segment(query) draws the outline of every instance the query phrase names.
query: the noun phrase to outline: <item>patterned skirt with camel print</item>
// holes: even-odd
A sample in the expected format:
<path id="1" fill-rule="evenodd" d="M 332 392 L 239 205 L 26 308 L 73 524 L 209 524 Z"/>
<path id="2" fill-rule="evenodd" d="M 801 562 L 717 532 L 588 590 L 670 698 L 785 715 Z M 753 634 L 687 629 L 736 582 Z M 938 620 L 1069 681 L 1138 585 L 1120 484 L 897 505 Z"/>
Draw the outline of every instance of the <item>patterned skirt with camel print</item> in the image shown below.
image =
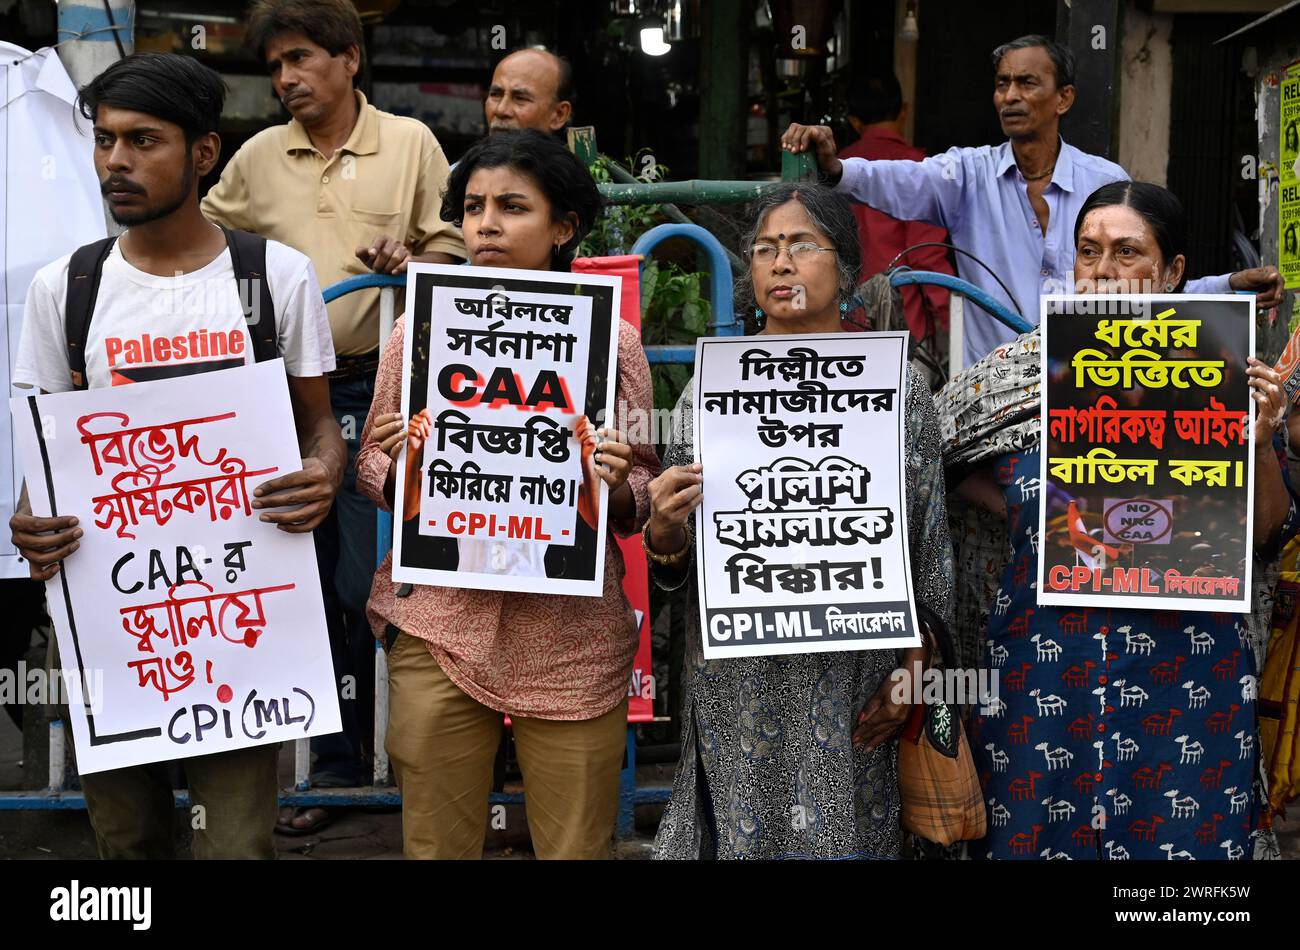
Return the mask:
<path id="1" fill-rule="evenodd" d="M 1013 552 L 990 616 L 985 656 L 999 676 L 999 695 L 971 719 L 972 747 L 988 807 L 989 833 L 986 841 L 971 845 L 972 857 L 998 859 L 1240 859 L 1251 857 L 1251 836 L 1258 822 L 1255 659 L 1247 641 L 1244 615 L 1037 606 L 1034 582 L 1039 526 L 1038 480 L 1012 479 L 1016 471 L 1039 471 L 1037 449 L 1005 456 L 994 469 L 1006 499 Z"/>

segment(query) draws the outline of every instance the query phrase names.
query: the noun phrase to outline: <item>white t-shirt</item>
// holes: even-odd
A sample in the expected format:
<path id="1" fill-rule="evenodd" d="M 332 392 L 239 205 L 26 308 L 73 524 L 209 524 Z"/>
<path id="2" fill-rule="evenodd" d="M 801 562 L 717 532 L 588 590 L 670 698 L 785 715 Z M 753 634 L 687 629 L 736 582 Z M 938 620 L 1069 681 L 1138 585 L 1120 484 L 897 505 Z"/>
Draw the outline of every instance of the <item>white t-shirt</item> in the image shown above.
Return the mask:
<path id="1" fill-rule="evenodd" d="M 175 277 L 159 277 L 136 269 L 123 258 L 118 239 L 105 260 L 86 346 L 87 381 L 90 389 L 229 368 L 256 361 L 228 247 L 201 269 Z M 335 368 L 335 359 L 326 309 L 311 262 L 306 256 L 279 242 L 267 241 L 266 272 L 275 313 L 279 349 L 289 376 L 317 377 Z M 70 254 L 38 270 L 28 290 L 21 338 L 12 379 L 15 386 L 38 387 L 51 393 L 73 390 L 65 332 L 65 303 Z M 258 293 L 246 290 L 252 305 L 257 307 Z"/>

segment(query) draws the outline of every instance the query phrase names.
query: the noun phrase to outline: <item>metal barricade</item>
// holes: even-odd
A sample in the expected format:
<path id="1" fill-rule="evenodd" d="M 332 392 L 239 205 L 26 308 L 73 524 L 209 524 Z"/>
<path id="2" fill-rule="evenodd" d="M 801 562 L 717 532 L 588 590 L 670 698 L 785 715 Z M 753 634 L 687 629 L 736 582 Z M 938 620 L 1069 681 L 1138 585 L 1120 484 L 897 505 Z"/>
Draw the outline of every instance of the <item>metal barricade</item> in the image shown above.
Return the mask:
<path id="1" fill-rule="evenodd" d="M 332 807 L 356 805 L 400 805 L 400 795 L 391 785 L 384 739 L 388 715 L 388 679 L 385 653 L 376 643 L 373 786 L 353 788 L 313 788 L 310 783 L 310 740 L 295 741 L 293 789 L 281 792 L 280 805 Z M 732 306 L 733 263 L 737 260 L 708 230 L 690 223 L 670 204 L 665 213 L 675 222 L 650 229 L 636 243 L 631 252 L 645 261 L 659 244 L 672 238 L 693 241 L 705 254 L 710 272 L 711 334 L 740 336 L 744 329 Z M 611 204 L 660 203 L 675 201 L 698 204 L 741 203 L 753 200 L 776 184 L 768 182 L 621 182 L 599 186 L 604 198 Z M 0 791 L 0 810 L 40 810 L 85 809 L 84 795 L 66 788 L 68 731 L 63 721 L 53 720 L 48 728 L 49 776 L 47 788 L 33 791 Z M 1028 323 L 972 284 L 950 275 L 900 269 L 890 274 L 893 286 L 934 283 L 975 302 L 1018 333 L 1031 329 Z M 636 743 L 634 726 L 629 723 L 625 766 L 621 775 L 617 832 L 622 838 L 632 834 L 634 811 L 637 804 L 667 801 L 671 789 L 665 785 L 638 786 L 636 782 Z M 356 291 L 380 288 L 380 349 L 386 344 L 394 324 L 396 290 L 405 285 L 405 277 L 368 273 L 340 281 L 322 291 L 326 302 Z M 645 348 L 650 364 L 693 364 L 695 349 L 692 345 L 653 345 Z M 811 156 L 782 153 L 782 181 L 812 180 L 816 175 Z M 381 511 L 378 518 L 376 556 L 377 564 L 392 545 L 392 516 Z M 595 153 L 594 137 L 582 139 L 585 130 L 570 130 L 579 133 L 577 152 L 591 164 Z M 523 794 L 492 793 L 491 804 L 522 804 Z M 175 794 L 177 807 L 189 807 L 188 792 L 179 791 Z"/>

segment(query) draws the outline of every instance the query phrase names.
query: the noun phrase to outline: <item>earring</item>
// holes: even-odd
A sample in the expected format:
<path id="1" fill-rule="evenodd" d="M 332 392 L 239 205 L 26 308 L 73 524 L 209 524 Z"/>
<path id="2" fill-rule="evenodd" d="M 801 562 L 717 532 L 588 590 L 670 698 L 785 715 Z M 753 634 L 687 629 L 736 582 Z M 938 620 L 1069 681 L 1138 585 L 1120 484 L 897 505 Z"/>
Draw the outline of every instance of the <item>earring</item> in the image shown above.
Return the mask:
<path id="1" fill-rule="evenodd" d="M 843 315 L 847 313 L 849 309 L 849 305 L 848 301 L 840 301 L 839 308 L 841 315 Z"/>
<path id="2" fill-rule="evenodd" d="M 1174 290 L 1174 285 L 1170 283 L 1167 283 L 1164 288 L 1166 293 L 1172 293 Z"/>
<path id="3" fill-rule="evenodd" d="M 764 312 L 761 308 L 755 308 L 755 320 L 761 327 L 765 322 L 766 316 Z"/>

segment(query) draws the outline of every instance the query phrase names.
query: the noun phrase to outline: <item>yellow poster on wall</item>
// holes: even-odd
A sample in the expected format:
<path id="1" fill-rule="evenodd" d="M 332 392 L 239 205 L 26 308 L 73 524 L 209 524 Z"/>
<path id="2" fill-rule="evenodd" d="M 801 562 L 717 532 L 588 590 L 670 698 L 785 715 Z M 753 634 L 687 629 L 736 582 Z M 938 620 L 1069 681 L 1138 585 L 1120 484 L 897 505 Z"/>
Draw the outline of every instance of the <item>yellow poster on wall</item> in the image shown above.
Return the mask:
<path id="1" fill-rule="evenodd" d="M 1300 62 L 1289 65 L 1284 71 L 1281 82 L 1279 134 L 1280 138 L 1279 166 L 1280 177 L 1279 232 L 1278 239 L 1279 267 L 1288 289 L 1300 288 L 1300 179 L 1296 167 L 1300 160 Z"/>

